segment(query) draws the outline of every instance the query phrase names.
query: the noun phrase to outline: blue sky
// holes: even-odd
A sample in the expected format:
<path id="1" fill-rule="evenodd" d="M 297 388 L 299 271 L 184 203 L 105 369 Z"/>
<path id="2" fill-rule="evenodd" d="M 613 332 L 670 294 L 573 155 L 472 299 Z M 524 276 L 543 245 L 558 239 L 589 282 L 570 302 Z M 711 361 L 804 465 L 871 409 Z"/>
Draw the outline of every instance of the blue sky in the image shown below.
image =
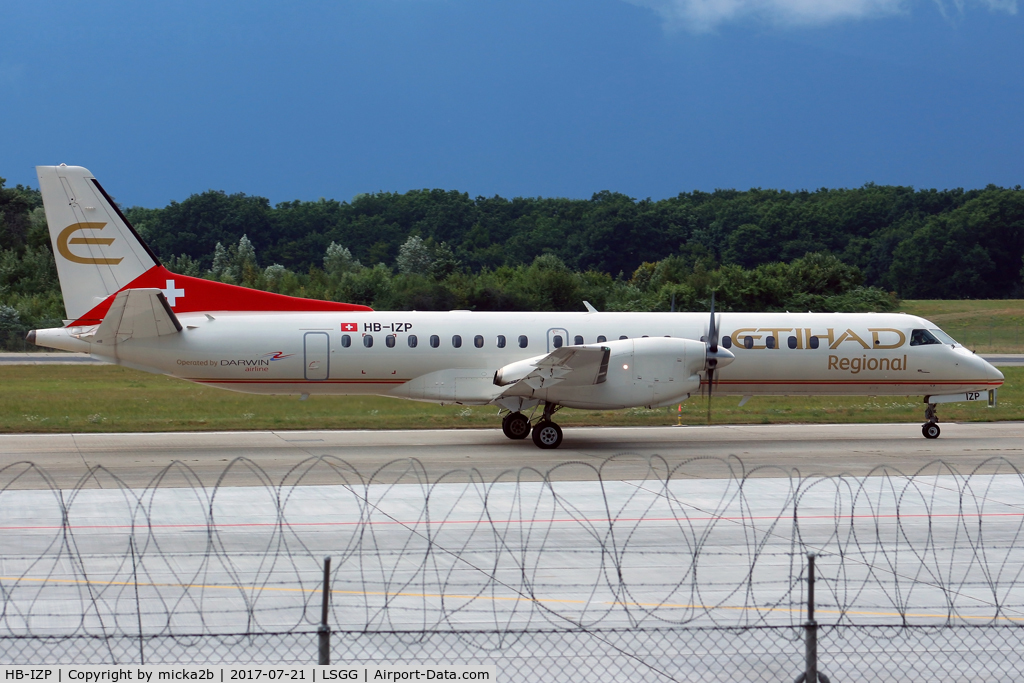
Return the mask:
<path id="1" fill-rule="evenodd" d="M 615 0 L 352 0 L 345 2 L 37 2 L 6 5 L 0 47 L 0 177 L 35 186 L 34 165 L 62 163 L 87 166 L 123 205 L 159 206 L 211 188 L 267 196 L 273 202 L 436 187 L 482 195 L 587 197 L 604 189 L 657 199 L 696 189 L 856 187 L 868 182 L 942 188 L 1024 184 L 1024 13 L 1015 0 Z"/>

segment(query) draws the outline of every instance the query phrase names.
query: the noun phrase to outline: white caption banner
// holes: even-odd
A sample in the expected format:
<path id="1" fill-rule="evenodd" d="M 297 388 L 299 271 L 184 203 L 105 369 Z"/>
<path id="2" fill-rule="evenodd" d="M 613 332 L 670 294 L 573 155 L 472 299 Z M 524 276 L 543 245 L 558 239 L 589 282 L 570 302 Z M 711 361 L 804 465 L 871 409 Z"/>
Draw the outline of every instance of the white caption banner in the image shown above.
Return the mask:
<path id="1" fill-rule="evenodd" d="M 232 683 L 237 681 L 314 683 L 340 681 L 356 681 L 367 683 L 378 681 L 398 682 L 405 681 L 496 681 L 496 665 L 372 666 L 338 664 L 330 666 L 214 665 L 208 666 L 142 665 L 22 666 L 0 665 L 0 683 L 121 683 L 126 681 L 148 683 L 187 681 L 205 681 L 213 683 Z"/>

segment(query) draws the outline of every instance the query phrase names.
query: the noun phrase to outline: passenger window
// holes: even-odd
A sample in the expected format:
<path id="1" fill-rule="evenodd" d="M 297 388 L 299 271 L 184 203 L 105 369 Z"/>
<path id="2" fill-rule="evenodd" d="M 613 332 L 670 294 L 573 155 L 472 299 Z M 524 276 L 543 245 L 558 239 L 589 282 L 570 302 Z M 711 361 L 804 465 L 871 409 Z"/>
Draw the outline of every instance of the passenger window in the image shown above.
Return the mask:
<path id="1" fill-rule="evenodd" d="M 574 345 L 583 345 L 584 341 L 583 336 L 577 334 L 574 338 Z"/>
<path id="2" fill-rule="evenodd" d="M 911 336 L 910 346 L 932 345 L 941 344 L 941 343 L 930 331 L 923 329 L 916 329 L 912 331 Z"/>
<path id="3" fill-rule="evenodd" d="M 552 339 L 552 345 L 556 348 L 560 348 L 563 344 L 563 340 L 561 335 L 554 335 Z"/>
<path id="4" fill-rule="evenodd" d="M 518 343 L 520 348 L 527 348 L 528 344 L 528 339 L 526 335 L 520 335 L 518 339 Z"/>
<path id="5" fill-rule="evenodd" d="M 476 335 L 474 338 L 474 346 L 477 348 L 482 348 L 484 345 L 484 337 L 481 335 Z"/>
<path id="6" fill-rule="evenodd" d="M 752 336 L 748 335 L 743 339 L 744 348 L 748 349 L 752 349 L 754 345 L 754 340 Z"/>
<path id="7" fill-rule="evenodd" d="M 722 341 L 722 345 L 724 348 L 728 349 L 732 347 L 732 340 L 730 336 L 726 335 L 727 336 L 724 336 Z"/>
<path id="8" fill-rule="evenodd" d="M 363 343 L 365 347 L 369 348 L 373 346 L 373 339 L 372 335 L 367 334 L 363 336 Z"/>
<path id="9" fill-rule="evenodd" d="M 506 344 L 506 337 L 503 335 L 498 335 L 497 338 L 497 347 L 500 348 L 505 348 Z"/>
<path id="10" fill-rule="evenodd" d="M 453 335 L 452 340 L 452 346 L 455 348 L 460 348 L 462 344 L 462 339 L 460 335 Z"/>
<path id="11" fill-rule="evenodd" d="M 431 335 L 430 338 L 430 346 L 433 348 L 438 348 L 439 346 L 439 336 L 437 335 Z"/>
<path id="12" fill-rule="evenodd" d="M 628 336 L 624 335 L 621 335 L 619 338 L 619 340 L 624 340 L 628 339 Z"/>
<path id="13" fill-rule="evenodd" d="M 809 346 L 811 349 L 815 349 L 819 348 L 820 343 L 820 339 L 816 336 L 812 336 L 809 340 Z"/>
<path id="14" fill-rule="evenodd" d="M 341 340 L 341 346 L 344 348 L 349 348 L 351 345 L 351 339 L 350 335 L 342 335 Z"/>
<path id="15" fill-rule="evenodd" d="M 649 335 L 642 335 L 642 338 L 649 338 Z"/>
<path id="16" fill-rule="evenodd" d="M 606 336 L 602 335 L 599 335 L 596 340 L 597 343 L 605 343 L 607 340 Z"/>
<path id="17" fill-rule="evenodd" d="M 769 335 L 766 339 L 766 345 L 768 349 L 774 349 L 776 346 L 776 341 L 774 335 Z"/>
<path id="18" fill-rule="evenodd" d="M 418 339 L 416 335 L 408 335 L 408 345 L 411 349 L 417 347 Z"/>
<path id="19" fill-rule="evenodd" d="M 788 339 L 788 347 L 791 349 L 796 349 L 797 347 L 797 338 L 794 336 L 790 336 Z"/>
<path id="20" fill-rule="evenodd" d="M 396 335 L 390 334 L 391 335 L 386 335 L 385 340 L 387 348 L 394 348 L 396 341 Z"/>

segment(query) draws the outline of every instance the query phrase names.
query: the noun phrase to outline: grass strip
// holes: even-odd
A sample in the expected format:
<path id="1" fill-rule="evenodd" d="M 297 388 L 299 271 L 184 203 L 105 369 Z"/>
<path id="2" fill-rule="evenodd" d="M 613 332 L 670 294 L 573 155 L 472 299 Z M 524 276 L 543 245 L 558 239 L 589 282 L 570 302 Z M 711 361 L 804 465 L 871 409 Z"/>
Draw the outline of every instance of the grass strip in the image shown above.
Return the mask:
<path id="1" fill-rule="evenodd" d="M 259 396 L 226 391 L 115 366 L 0 366 L 0 433 L 124 432 L 246 430 L 469 428 L 499 427 L 496 406 L 444 406 L 384 397 L 331 396 L 300 401 L 294 396 Z M 735 397 L 715 397 L 713 404 L 713 423 L 730 424 L 921 422 L 924 408 L 919 397 L 756 397 L 740 408 Z M 679 414 L 676 407 L 606 411 L 564 409 L 557 414 L 562 426 L 638 425 L 699 424 L 706 423 L 706 402 L 698 396 L 683 403 Z M 1024 419 L 1024 367 L 1003 367 L 1006 383 L 1000 390 L 998 406 L 990 410 L 982 403 L 941 405 L 939 411 L 942 421 L 991 421 Z"/>
<path id="2" fill-rule="evenodd" d="M 1001 352 L 1006 353 L 1024 353 L 1024 300 L 904 300 L 900 306 L 900 311 L 926 318 L 940 327 L 965 346 L 981 353 Z"/>

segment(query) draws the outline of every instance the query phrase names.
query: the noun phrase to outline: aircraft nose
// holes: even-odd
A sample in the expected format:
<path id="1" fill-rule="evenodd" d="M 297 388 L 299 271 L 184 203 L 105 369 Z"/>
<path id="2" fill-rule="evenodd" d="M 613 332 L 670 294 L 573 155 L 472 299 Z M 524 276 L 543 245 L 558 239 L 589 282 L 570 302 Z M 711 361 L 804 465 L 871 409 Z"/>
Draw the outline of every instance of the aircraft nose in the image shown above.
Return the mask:
<path id="1" fill-rule="evenodd" d="M 986 379 L 993 381 L 1004 382 L 1004 377 L 1003 373 L 985 359 L 980 359 L 983 364 L 984 370 L 986 373 Z"/>
<path id="2" fill-rule="evenodd" d="M 997 382 L 1001 383 L 1005 380 L 1003 373 L 981 356 L 972 354 L 970 357 L 970 367 L 972 371 L 976 373 L 987 382 Z"/>

